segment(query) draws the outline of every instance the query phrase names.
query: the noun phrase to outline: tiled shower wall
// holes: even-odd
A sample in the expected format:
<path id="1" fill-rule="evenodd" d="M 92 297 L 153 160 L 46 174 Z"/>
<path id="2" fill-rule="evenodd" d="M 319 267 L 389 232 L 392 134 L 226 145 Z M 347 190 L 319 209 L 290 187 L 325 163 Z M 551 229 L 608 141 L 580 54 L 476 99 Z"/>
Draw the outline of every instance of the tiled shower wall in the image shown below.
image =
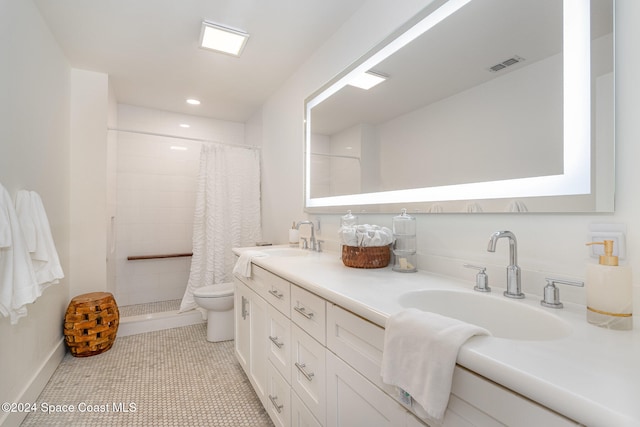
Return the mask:
<path id="1" fill-rule="evenodd" d="M 201 143 L 182 139 L 125 132 L 117 132 L 118 148 L 117 153 L 116 275 L 116 296 L 119 306 L 182 298 L 186 287 L 191 261 L 191 257 L 128 261 L 127 256 L 187 253 L 192 252 L 192 229 L 195 199 L 195 193 Z"/>

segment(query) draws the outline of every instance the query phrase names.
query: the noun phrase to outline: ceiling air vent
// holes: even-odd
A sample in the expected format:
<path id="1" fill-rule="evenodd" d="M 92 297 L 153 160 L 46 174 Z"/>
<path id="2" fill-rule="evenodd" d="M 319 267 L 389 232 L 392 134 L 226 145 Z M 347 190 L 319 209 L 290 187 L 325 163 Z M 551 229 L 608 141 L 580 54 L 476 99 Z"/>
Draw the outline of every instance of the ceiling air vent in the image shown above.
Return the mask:
<path id="1" fill-rule="evenodd" d="M 487 69 L 492 72 L 496 72 L 504 69 L 508 67 L 516 64 L 525 60 L 525 59 L 516 55 L 514 55 L 514 56 L 506 60 L 492 66 Z"/>

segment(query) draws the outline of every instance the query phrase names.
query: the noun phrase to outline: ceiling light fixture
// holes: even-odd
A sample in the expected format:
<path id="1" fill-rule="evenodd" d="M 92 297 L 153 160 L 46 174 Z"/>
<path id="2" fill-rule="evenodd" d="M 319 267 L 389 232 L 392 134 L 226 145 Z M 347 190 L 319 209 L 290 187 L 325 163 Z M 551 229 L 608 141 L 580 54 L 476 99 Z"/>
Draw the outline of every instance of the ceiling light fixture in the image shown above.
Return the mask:
<path id="1" fill-rule="evenodd" d="M 189 124 L 181 123 L 183 124 L 178 125 L 182 128 L 190 128 L 190 125 Z"/>
<path id="2" fill-rule="evenodd" d="M 231 55 L 236 57 L 240 55 L 250 35 L 241 31 L 232 29 L 213 23 L 207 21 L 203 21 L 200 39 L 200 47 L 207 49 L 216 51 Z"/>
<path id="3" fill-rule="evenodd" d="M 191 99 L 187 99 L 186 102 L 191 105 L 200 105 L 201 103 L 200 101 L 196 99 L 190 98 Z"/>
<path id="4" fill-rule="evenodd" d="M 372 71 L 367 71 L 357 76 L 348 83 L 349 85 L 363 89 L 368 90 L 386 80 L 389 77 Z"/>

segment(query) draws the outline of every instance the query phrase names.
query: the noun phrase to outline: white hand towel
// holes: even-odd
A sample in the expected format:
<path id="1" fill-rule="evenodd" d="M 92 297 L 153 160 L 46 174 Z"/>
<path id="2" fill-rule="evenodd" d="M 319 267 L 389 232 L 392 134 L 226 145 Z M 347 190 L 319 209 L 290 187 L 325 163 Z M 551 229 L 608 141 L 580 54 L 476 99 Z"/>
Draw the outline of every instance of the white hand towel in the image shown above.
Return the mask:
<path id="1" fill-rule="evenodd" d="M 490 335 L 485 329 L 454 319 L 436 314 L 415 309 L 406 309 L 390 317 L 386 325 L 381 374 L 383 382 L 400 387 L 411 395 L 414 400 L 426 411 L 428 417 L 437 422 L 441 421 L 444 417 L 449 398 L 453 373 L 459 349 L 473 335 Z"/>
<path id="2" fill-rule="evenodd" d="M 269 255 L 264 252 L 255 250 L 247 250 L 242 252 L 237 261 L 232 272 L 240 276 L 248 278 L 251 277 L 251 263 L 253 258 L 260 257 L 264 257 Z"/>
<path id="3" fill-rule="evenodd" d="M 0 224 L 0 229 L 6 229 L 7 224 L 11 233 L 8 246 L 6 246 L 6 236 L 2 237 L 3 242 L 0 251 L 0 313 L 5 317 L 9 316 L 11 324 L 16 324 L 18 319 L 27 315 L 26 304 L 34 302 L 40 293 L 27 247 L 12 200 L 5 188 L 0 184 L 0 220 L 4 225 Z"/>

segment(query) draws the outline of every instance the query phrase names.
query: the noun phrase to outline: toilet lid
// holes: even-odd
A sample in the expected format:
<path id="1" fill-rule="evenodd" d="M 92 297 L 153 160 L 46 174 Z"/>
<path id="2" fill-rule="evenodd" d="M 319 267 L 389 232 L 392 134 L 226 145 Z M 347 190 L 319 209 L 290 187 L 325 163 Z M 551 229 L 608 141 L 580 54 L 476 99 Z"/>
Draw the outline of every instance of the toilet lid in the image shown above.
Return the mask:
<path id="1" fill-rule="evenodd" d="M 199 297 L 203 297 L 212 298 L 229 296 L 233 294 L 234 287 L 232 283 L 225 283 L 219 284 L 209 285 L 198 288 L 194 290 L 194 296 Z"/>

